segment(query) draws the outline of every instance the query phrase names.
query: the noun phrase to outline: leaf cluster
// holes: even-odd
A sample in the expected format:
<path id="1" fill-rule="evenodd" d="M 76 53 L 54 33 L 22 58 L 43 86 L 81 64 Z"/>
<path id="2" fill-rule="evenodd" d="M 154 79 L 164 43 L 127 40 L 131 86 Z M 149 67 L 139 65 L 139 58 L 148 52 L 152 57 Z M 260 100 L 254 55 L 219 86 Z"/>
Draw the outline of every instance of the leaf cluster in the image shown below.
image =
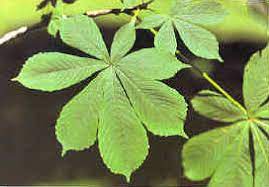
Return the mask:
<path id="1" fill-rule="evenodd" d="M 79 93 L 64 106 L 57 121 L 56 128 L 56 135 L 63 148 L 62 155 L 71 150 L 79 151 L 89 148 L 97 141 L 101 157 L 108 168 L 114 173 L 124 175 L 129 182 L 132 173 L 141 165 L 148 155 L 149 144 L 147 135 L 147 131 L 160 136 L 181 136 L 187 138 L 184 127 L 188 107 L 184 97 L 160 81 L 172 77 L 179 71 L 190 66 L 177 59 L 178 49 L 177 34 L 193 55 L 207 59 L 215 59 L 222 61 L 219 52 L 219 44 L 214 34 L 204 28 L 203 25 L 216 24 L 221 22 L 227 14 L 221 4 L 213 0 L 175 0 L 168 14 L 159 13 L 153 10 L 147 10 L 147 16 L 140 21 L 135 14 L 129 23 L 125 24 L 115 33 L 113 41 L 109 49 L 105 43 L 98 27 L 93 19 L 83 15 L 79 15 L 68 18 L 62 14 L 61 6 L 55 8 L 47 31 L 56 37 L 57 32 L 64 43 L 85 53 L 85 57 L 56 52 L 48 52 L 36 54 L 27 60 L 16 80 L 28 88 L 38 90 L 51 92 L 61 90 L 72 86 L 94 75 L 93 80 Z M 201 180 L 212 177 L 208 186 L 264 186 L 269 186 L 269 146 L 268 142 L 269 126 L 269 63 L 268 59 L 269 47 L 267 47 L 261 56 L 257 53 L 252 57 L 245 70 L 243 87 L 244 107 L 223 90 L 219 93 L 207 90 L 200 92 L 191 102 L 197 112 L 213 120 L 227 122 L 229 126 L 213 130 L 191 138 L 184 146 L 183 153 L 183 163 L 186 176 L 193 180 Z M 136 40 L 136 29 L 149 29 L 155 34 L 154 47 L 141 49 L 136 51 L 132 50 Z M 128 8 L 137 6 L 142 1 L 134 0 L 122 0 L 123 6 Z M 254 156 L 251 149 L 250 145 L 254 146 Z"/>

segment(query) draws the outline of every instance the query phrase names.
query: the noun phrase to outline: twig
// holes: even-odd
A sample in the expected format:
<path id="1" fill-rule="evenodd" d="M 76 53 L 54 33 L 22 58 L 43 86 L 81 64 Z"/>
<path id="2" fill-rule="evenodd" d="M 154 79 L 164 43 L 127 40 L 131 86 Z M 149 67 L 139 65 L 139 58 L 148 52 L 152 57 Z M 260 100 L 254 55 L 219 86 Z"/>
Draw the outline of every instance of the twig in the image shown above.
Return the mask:
<path id="1" fill-rule="evenodd" d="M 4 44 L 5 43 L 14 38 L 15 38 L 20 35 L 26 33 L 26 31 L 29 29 L 25 26 L 23 27 L 22 27 L 16 30 L 14 30 L 5 34 L 4 36 L 0 38 L 0 45 Z"/>

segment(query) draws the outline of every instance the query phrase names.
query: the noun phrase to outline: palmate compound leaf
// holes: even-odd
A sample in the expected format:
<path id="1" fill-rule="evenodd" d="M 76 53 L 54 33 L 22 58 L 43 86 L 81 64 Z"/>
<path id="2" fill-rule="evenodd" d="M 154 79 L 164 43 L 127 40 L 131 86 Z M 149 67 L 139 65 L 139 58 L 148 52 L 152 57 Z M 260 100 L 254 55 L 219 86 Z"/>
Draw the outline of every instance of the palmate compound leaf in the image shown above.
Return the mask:
<path id="1" fill-rule="evenodd" d="M 195 55 L 208 59 L 217 59 L 223 61 L 219 55 L 219 47 L 218 42 L 215 36 L 209 31 L 199 25 L 214 24 L 218 23 L 224 19 L 226 12 L 221 5 L 221 4 L 214 1 L 194 0 L 189 0 L 183 1 L 179 0 L 175 0 L 175 4 L 171 8 L 171 13 L 168 15 L 162 15 L 154 13 L 144 18 L 138 28 L 146 29 L 150 29 L 156 27 L 161 26 L 160 30 L 155 39 L 155 46 L 164 49 L 166 48 L 170 52 L 174 53 L 175 43 L 174 35 L 170 33 L 174 31 L 173 27 L 177 30 L 181 38 L 190 51 Z M 172 22 L 173 28 L 170 27 Z"/>
<path id="2" fill-rule="evenodd" d="M 231 122 L 234 119 L 233 123 L 227 127 L 219 128 L 215 129 L 192 138 L 184 145 L 183 152 L 183 164 L 186 176 L 193 180 L 202 180 L 211 177 L 209 186 L 216 187 L 222 187 L 252 186 L 256 187 L 265 186 L 269 186 L 269 103 L 265 103 L 254 111 L 248 109 L 248 118 L 243 114 L 240 120 L 239 114 L 235 113 L 234 106 L 223 101 L 223 98 L 219 99 L 215 98 L 214 94 L 210 94 L 208 98 L 204 98 L 199 95 L 192 100 L 195 110 L 209 118 L 221 121 Z M 260 59 L 263 63 L 260 63 L 251 59 L 245 70 L 245 75 L 244 84 L 249 81 L 250 71 L 255 78 L 251 81 L 253 88 L 257 85 L 257 89 L 264 89 L 258 84 L 262 81 L 263 77 L 258 78 L 257 73 L 261 73 L 259 70 L 265 67 L 268 60 Z M 249 93 L 245 94 L 248 91 L 243 89 L 245 100 L 250 100 L 254 95 Z M 259 99 L 257 97 L 254 105 L 256 108 L 258 104 L 264 103 L 264 96 Z M 263 75 L 265 75 L 269 69 L 264 69 Z M 250 145 L 253 145 L 254 154 L 251 154 L 252 151 Z M 211 106 L 206 108 L 206 102 Z M 222 109 L 224 114 L 219 113 Z M 258 93 L 264 90 L 257 90 Z M 252 139 L 248 138 L 251 134 Z M 255 59 L 257 54 L 253 55 Z M 256 67 L 258 71 L 255 71 Z M 230 112 L 230 116 L 227 119 Z"/>
<path id="3" fill-rule="evenodd" d="M 86 16 L 75 16 L 64 20 L 60 29 L 60 36 L 64 42 L 82 51 L 99 59 L 77 57 L 60 53 L 45 53 L 35 55 L 26 62 L 17 80 L 27 87 L 38 90 L 51 91 L 62 89 L 79 82 L 96 73 L 96 78 L 90 82 L 87 87 L 64 106 L 56 125 L 56 135 L 63 148 L 63 154 L 70 150 L 83 150 L 94 144 L 97 133 L 100 153 L 104 162 L 111 171 L 115 173 L 125 175 L 128 181 L 132 172 L 142 164 L 148 153 L 148 141 L 143 124 L 156 135 L 166 136 L 177 135 L 186 136 L 183 129 L 183 125 L 186 114 L 187 106 L 183 97 L 175 91 L 159 81 L 171 77 L 180 70 L 189 67 L 177 60 L 175 56 L 154 48 L 143 49 L 130 54 L 126 55 L 133 45 L 135 40 L 135 29 L 133 21 L 120 28 L 115 35 L 111 49 L 111 55 L 109 56 L 100 32 L 94 21 Z"/>

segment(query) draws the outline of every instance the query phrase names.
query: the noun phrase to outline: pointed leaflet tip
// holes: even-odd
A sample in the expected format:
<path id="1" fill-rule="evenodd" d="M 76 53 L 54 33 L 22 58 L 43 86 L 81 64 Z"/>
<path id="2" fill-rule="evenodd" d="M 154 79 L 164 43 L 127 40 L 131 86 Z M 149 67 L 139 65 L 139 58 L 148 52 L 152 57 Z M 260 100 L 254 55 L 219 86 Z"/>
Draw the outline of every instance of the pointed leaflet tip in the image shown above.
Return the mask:
<path id="1" fill-rule="evenodd" d="M 222 63 L 225 61 L 221 58 L 223 57 L 218 56 L 217 60 L 218 60 Z"/>
<path id="2" fill-rule="evenodd" d="M 184 132 L 179 135 L 186 139 L 189 139 L 189 136 L 183 131 Z"/>
<path id="3" fill-rule="evenodd" d="M 19 81 L 19 77 L 15 77 L 10 80 L 12 81 Z"/>
<path id="4" fill-rule="evenodd" d="M 130 183 L 131 176 L 130 172 L 129 174 L 124 175 L 126 179 L 127 183 Z"/>
<path id="5" fill-rule="evenodd" d="M 62 150 L 61 156 L 64 157 L 66 155 L 67 151 L 64 147 Z"/>

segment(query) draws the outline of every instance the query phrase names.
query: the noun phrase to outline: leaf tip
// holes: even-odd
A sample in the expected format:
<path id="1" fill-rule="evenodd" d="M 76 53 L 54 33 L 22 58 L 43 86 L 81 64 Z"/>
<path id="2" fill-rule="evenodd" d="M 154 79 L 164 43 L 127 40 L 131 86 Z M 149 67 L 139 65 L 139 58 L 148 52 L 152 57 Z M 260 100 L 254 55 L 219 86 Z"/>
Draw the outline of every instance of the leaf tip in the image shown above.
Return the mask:
<path id="1" fill-rule="evenodd" d="M 217 59 L 219 61 L 222 63 L 224 62 L 223 58 L 220 56 L 218 56 Z"/>
<path id="2" fill-rule="evenodd" d="M 131 174 L 129 172 L 128 174 L 124 174 L 124 175 L 126 179 L 127 183 L 130 183 L 131 178 Z"/>
<path id="3" fill-rule="evenodd" d="M 66 154 L 68 150 L 64 148 L 63 149 L 61 153 L 61 157 L 64 157 Z"/>
<path id="4" fill-rule="evenodd" d="M 16 81 L 19 81 L 19 77 L 18 76 L 13 78 L 10 80 L 14 82 Z"/>
<path id="5" fill-rule="evenodd" d="M 180 134 L 183 138 L 188 139 L 189 139 L 189 136 L 184 132 Z"/>

